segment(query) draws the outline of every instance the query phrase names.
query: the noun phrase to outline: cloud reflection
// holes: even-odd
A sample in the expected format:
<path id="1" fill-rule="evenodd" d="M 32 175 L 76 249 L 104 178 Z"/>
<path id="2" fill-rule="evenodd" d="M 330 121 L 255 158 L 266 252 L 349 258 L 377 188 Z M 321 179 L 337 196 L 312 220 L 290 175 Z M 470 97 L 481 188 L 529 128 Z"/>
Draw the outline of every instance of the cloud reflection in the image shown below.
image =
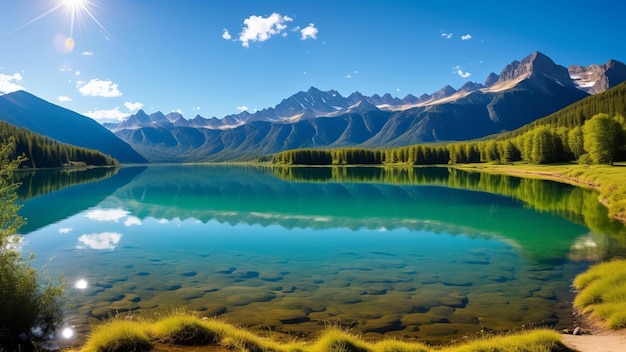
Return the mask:
<path id="1" fill-rule="evenodd" d="M 140 226 L 142 225 L 142 220 L 135 216 L 128 216 L 128 218 L 124 221 L 124 225 L 128 227 L 135 225 Z"/>
<path id="2" fill-rule="evenodd" d="M 78 240 L 81 244 L 76 247 L 80 249 L 84 248 L 88 248 L 98 250 L 113 250 L 121 240 L 122 236 L 120 233 L 110 232 L 106 232 L 102 233 L 86 234 L 79 237 Z"/>
<path id="3" fill-rule="evenodd" d="M 84 215 L 89 219 L 101 222 L 114 222 L 118 223 L 121 219 L 129 215 L 131 213 L 121 208 L 117 208 L 115 209 L 97 209 L 89 211 Z"/>

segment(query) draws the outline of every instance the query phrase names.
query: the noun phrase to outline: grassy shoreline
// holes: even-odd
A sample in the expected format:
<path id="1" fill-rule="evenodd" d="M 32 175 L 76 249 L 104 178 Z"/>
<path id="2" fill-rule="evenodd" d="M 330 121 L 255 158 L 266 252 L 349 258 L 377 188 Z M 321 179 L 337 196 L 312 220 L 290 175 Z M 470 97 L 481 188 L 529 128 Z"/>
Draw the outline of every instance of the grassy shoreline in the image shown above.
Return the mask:
<path id="1" fill-rule="evenodd" d="M 580 313 L 588 315 L 592 321 L 602 322 L 606 328 L 615 330 L 619 329 L 626 328 L 626 259 L 614 259 L 614 260 L 593 265 L 586 271 L 575 278 L 573 285 L 577 292 L 574 302 L 574 306 Z"/>
<path id="2" fill-rule="evenodd" d="M 179 312 L 154 320 L 128 320 L 115 318 L 95 327 L 85 344 L 77 348 L 66 351 L 96 352 L 105 351 L 160 351 L 181 350 L 188 346 L 194 346 L 193 351 L 288 352 L 463 352 L 467 351 L 536 352 L 569 351 L 563 344 L 559 333 L 553 330 L 545 329 L 527 330 L 515 333 L 475 337 L 471 337 L 460 343 L 447 346 L 432 347 L 421 343 L 390 339 L 378 341 L 367 341 L 349 331 L 336 327 L 329 327 L 313 340 L 289 339 L 282 341 L 258 335 L 240 327 L 223 322 L 215 318 L 202 318 L 188 312 Z"/>

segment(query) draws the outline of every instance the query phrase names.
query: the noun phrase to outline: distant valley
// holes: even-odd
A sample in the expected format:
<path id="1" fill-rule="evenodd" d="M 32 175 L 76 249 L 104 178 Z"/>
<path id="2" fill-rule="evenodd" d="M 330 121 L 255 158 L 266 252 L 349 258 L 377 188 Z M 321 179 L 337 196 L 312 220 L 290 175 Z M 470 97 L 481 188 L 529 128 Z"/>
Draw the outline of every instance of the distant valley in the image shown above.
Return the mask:
<path id="1" fill-rule="evenodd" d="M 600 93 L 626 80 L 626 65 L 613 59 L 605 64 L 563 67 L 555 63 L 547 56 L 539 52 L 535 52 L 519 61 L 513 61 L 498 74 L 491 73 L 483 83 L 469 82 L 457 89 L 447 86 L 431 94 L 413 95 L 397 98 L 389 94 L 368 96 L 355 92 L 345 97 L 335 90 L 325 91 L 312 87 L 288 97 L 275 106 L 252 113 L 245 112 L 220 119 L 197 116 L 190 120 L 177 113 L 164 114 L 160 112 L 148 114 L 141 110 L 121 123 L 100 125 L 90 119 L 41 100 L 23 91 L 0 96 L 0 119 L 66 143 L 99 150 L 117 158 L 121 163 L 152 162 L 200 162 L 236 160 L 248 160 L 290 149 L 305 148 L 358 147 L 379 148 L 396 147 L 420 143 L 469 140 L 515 129 L 550 114 L 590 95 Z"/>

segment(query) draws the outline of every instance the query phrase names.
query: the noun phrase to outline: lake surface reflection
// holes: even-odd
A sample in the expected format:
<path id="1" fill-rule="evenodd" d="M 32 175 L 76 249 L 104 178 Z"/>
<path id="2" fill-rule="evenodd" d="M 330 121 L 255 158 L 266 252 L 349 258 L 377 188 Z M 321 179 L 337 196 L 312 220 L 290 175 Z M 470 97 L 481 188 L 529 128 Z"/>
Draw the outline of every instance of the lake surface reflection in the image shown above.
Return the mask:
<path id="1" fill-rule="evenodd" d="M 597 201 L 597 193 L 556 183 L 470 173 L 444 168 L 263 168 L 228 166 L 154 166 L 84 171 L 43 171 L 22 175 L 24 204 L 21 214 L 30 220 L 24 230 L 24 251 L 33 251 L 51 275 L 62 274 L 69 283 L 81 282 L 68 288 L 73 306 L 67 321 L 83 333 L 103 319 L 119 314 L 133 318 L 166 312 L 182 306 L 206 316 L 213 316 L 258 330 L 302 336 L 316 333 L 329 324 L 347 325 L 367 338 L 398 337 L 437 342 L 460 338 L 486 329 L 505 330 L 536 324 L 567 328 L 572 324 L 570 284 L 576 274 L 586 269 L 590 263 L 626 253 L 619 239 L 625 226 L 607 220 L 606 210 Z"/>

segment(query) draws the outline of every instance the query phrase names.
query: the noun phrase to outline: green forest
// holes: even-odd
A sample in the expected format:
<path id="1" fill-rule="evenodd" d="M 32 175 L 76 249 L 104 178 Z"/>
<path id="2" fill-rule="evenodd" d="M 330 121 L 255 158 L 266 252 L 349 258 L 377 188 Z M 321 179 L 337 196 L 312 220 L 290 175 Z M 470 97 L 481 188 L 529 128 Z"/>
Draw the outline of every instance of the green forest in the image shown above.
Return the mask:
<path id="1" fill-rule="evenodd" d="M 119 164 L 117 160 L 98 151 L 83 148 L 61 143 L 51 139 L 32 132 L 26 129 L 19 128 L 0 120 L 0 142 L 5 143 L 11 138 L 15 139 L 16 147 L 13 155 L 9 156 L 13 159 L 20 155 L 25 155 L 28 159 L 20 166 L 27 168 L 51 168 L 73 166 L 116 166 Z"/>
<path id="2" fill-rule="evenodd" d="M 536 164 L 544 164 L 575 161 L 585 164 L 612 164 L 626 159 L 626 82 L 607 91 L 584 99 L 557 112 L 514 131 L 506 132 L 479 140 L 433 144 L 423 144 L 387 149 L 341 148 L 329 149 L 301 149 L 285 151 L 272 155 L 271 163 L 286 165 L 294 164 L 309 165 L 353 165 L 357 164 L 390 165 L 398 164 L 411 165 L 423 165 L 492 162 L 493 163 L 507 163 L 521 161 Z"/>

